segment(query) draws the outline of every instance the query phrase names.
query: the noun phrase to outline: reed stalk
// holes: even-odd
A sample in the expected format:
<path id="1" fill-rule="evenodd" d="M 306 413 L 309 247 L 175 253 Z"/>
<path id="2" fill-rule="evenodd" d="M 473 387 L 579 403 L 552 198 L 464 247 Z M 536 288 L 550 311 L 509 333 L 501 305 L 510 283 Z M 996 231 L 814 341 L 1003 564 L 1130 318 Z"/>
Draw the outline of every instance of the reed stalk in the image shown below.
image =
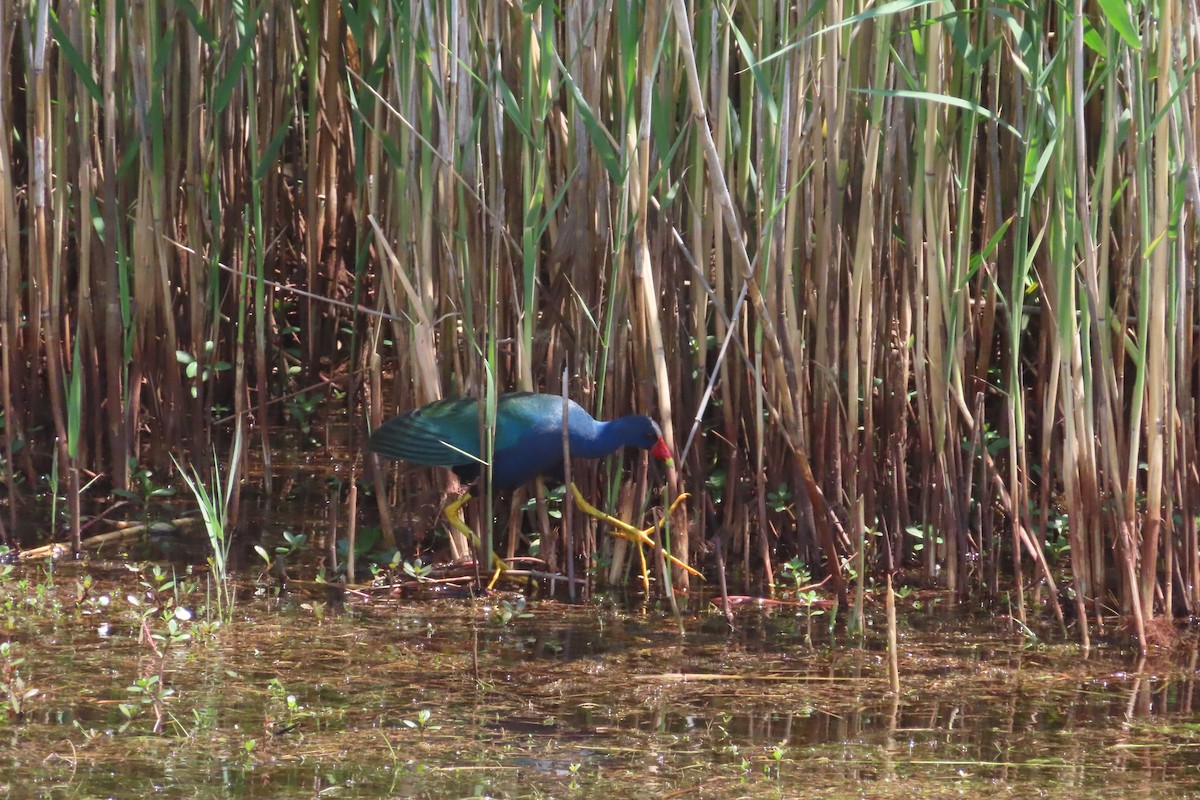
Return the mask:
<path id="1" fill-rule="evenodd" d="M 741 584 L 771 592 L 779 564 L 798 556 L 848 605 L 853 570 L 857 621 L 880 571 L 988 603 L 1007 593 L 1019 622 L 1072 602 L 1081 643 L 1104 631 L 1115 607 L 1146 647 L 1158 617 L 1200 607 L 1195 432 L 1197 131 L 1196 10 L 1187 4 L 1016 5 L 990 0 L 959 9 L 930 3 L 725 4 L 698 2 L 406 4 L 382 0 L 336 5 L 180 0 L 172 5 L 0 5 L 0 420 L 8 534 L 28 499 L 45 490 L 50 468 L 103 476 L 72 491 L 81 521 L 130 486 L 131 471 L 242 437 L 257 442 L 268 497 L 281 399 L 321 382 L 332 398 L 317 413 L 380 424 L 389 413 L 460 393 L 485 398 L 481 430 L 494 431 L 494 397 L 513 389 L 566 393 L 600 417 L 652 413 L 679 458 L 667 492 L 692 491 L 685 522 L 670 529 L 674 555 L 696 563 L 710 545 Z M 533 515 L 504 504 L 475 521 L 488 550 L 513 555 L 537 538 L 550 569 L 624 580 L 637 557 L 587 520 L 564 528 L 537 487 Z M 378 500 L 356 506 L 424 558 L 439 547 L 437 498 L 454 485 L 424 469 L 369 469 Z M 572 465 L 579 486 L 628 518 L 652 513 L 660 495 L 642 460 L 625 453 L 600 466 Z M 238 483 L 227 503 L 231 521 L 238 519 Z M 658 582 L 687 588 L 680 572 Z"/>
<path id="2" fill-rule="evenodd" d="M 10 131 L 18 130 L 13 119 L 11 83 L 4 79 L 0 84 L 0 140 L 0 224 L 3 228 L 3 246 L 0 250 L 0 406 L 3 410 L 3 477 L 8 497 L 8 523 L 4 532 L 4 545 L 9 543 L 8 531 L 16 526 L 18 505 L 14 500 L 18 495 L 14 457 L 23 442 L 21 432 L 23 428 L 18 413 L 19 406 L 14 403 L 14 378 L 18 363 L 14 355 L 21 323 L 20 292 L 16 290 L 22 271 L 20 257 L 18 211 L 15 202 L 17 188 L 13 173 L 12 144 Z M 13 40 L 8 35 L 0 35 L 0 62 L 7 64 L 12 60 L 10 45 Z M 9 19 L 10 4 L 0 6 L 0 32 L 10 31 L 15 21 Z"/>

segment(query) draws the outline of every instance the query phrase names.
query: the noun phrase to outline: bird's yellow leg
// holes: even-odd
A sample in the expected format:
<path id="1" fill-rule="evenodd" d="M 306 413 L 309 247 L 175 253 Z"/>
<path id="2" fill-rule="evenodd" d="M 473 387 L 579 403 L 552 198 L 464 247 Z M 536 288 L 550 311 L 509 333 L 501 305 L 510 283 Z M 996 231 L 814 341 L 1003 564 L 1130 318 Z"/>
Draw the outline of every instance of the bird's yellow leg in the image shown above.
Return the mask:
<path id="1" fill-rule="evenodd" d="M 685 492 L 680 494 L 672 503 L 668 509 L 666 516 L 667 519 L 673 514 L 681 503 L 690 497 L 690 494 Z M 661 521 L 658 525 L 662 525 Z"/>
<path id="2" fill-rule="evenodd" d="M 636 531 L 637 539 L 640 546 L 643 541 L 647 542 L 653 548 L 663 549 L 654 540 L 649 538 L 649 534 L 661 527 L 662 521 L 658 523 L 646 529 Z M 665 550 L 663 550 L 664 556 L 673 564 L 679 568 L 697 577 L 703 577 L 700 572 Z M 628 538 L 624 532 L 617 532 L 616 534 L 624 538 Z"/>
<path id="3" fill-rule="evenodd" d="M 501 558 L 497 555 L 493 553 L 493 558 L 495 562 L 495 570 L 490 581 L 487 585 L 487 588 L 490 592 L 494 587 L 502 573 L 506 570 L 506 566 Z"/>
<path id="4" fill-rule="evenodd" d="M 671 505 L 667 514 L 659 522 L 644 530 L 639 529 L 602 511 L 588 503 L 576 485 L 572 482 L 571 489 L 578 507 L 590 516 L 617 529 L 616 535 L 639 544 L 655 548 L 659 545 L 650 537 L 651 533 L 659 529 L 688 495 L 682 493 Z M 696 576 L 701 577 L 701 573 L 686 564 L 671 554 L 664 551 L 664 555 L 675 565 Z"/>
<path id="5" fill-rule="evenodd" d="M 655 543 L 647 535 L 637 528 L 600 510 L 589 503 L 584 497 L 576 485 L 572 482 L 571 489 L 574 497 L 579 508 L 587 514 L 598 520 L 617 528 L 630 542 L 638 542 L 654 547 Z"/>
<path id="6" fill-rule="evenodd" d="M 480 544 L 479 540 L 474 531 L 467 526 L 460 515 L 461 510 L 472 497 L 468 491 L 446 506 L 444 514 L 450 525 L 456 530 L 463 535 L 478 548 Z"/>
<path id="7" fill-rule="evenodd" d="M 648 596 L 650 592 L 650 582 L 647 564 L 645 554 L 645 549 L 641 541 L 635 542 L 639 554 L 641 573 L 645 593 Z"/>
<path id="8" fill-rule="evenodd" d="M 444 513 L 450 525 L 456 530 L 465 536 L 473 545 L 477 551 L 481 548 L 481 542 L 473 530 L 465 524 L 460 515 L 461 510 L 472 497 L 468 491 L 446 506 Z M 488 590 L 492 589 L 506 568 L 505 563 L 497 554 L 493 553 L 493 559 L 495 566 L 495 571 L 487 586 Z"/>
<path id="9" fill-rule="evenodd" d="M 681 503 L 689 497 L 689 493 L 681 493 L 671 504 L 666 514 L 657 522 L 648 528 L 638 531 L 639 537 L 644 537 L 650 542 L 652 547 L 658 547 L 657 543 L 650 539 L 650 534 L 661 528 L 670 518 Z M 703 577 L 700 572 L 680 560 L 664 549 L 663 554 L 676 566 L 697 577 Z M 643 561 L 643 572 L 645 568 Z"/>

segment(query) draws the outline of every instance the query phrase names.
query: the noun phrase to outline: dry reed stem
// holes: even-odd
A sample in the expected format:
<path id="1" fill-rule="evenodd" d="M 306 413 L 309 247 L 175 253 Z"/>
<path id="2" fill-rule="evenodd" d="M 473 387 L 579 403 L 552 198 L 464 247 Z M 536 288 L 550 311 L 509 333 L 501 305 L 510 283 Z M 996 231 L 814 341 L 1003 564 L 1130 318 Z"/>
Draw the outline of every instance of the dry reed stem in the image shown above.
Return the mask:
<path id="1" fill-rule="evenodd" d="M 1200 609 L 1195 408 L 1198 291 L 1189 279 L 1196 241 L 1198 74 L 1186 71 L 1198 37 L 1193 6 L 1132 6 L 1127 30 L 1106 6 L 1085 27 L 1079 4 L 1006 18 L 831 2 L 814 11 L 778 6 L 568 4 L 560 15 L 504 4 L 223 5 L 203 0 L 169 15 L 157 7 L 0 11 L 0 118 L 0 397 L 9 529 L 25 496 L 44 490 L 55 447 L 62 487 L 89 469 L 103 479 L 70 499 L 85 515 L 103 488 L 125 489 L 174 450 L 207 451 L 228 417 L 253 428 L 269 462 L 268 426 L 287 421 L 282 403 L 321 383 L 349 391 L 319 412 L 372 418 L 451 394 L 485 395 L 517 387 L 567 393 L 604 418 L 634 411 L 655 413 L 674 448 L 692 426 L 672 482 L 699 491 L 672 545 L 689 562 L 723 526 L 720 559 L 749 586 L 772 586 L 777 565 L 798 557 L 848 598 L 843 556 L 863 576 L 914 568 L 956 596 L 1015 597 L 1018 619 L 1073 591 L 1084 643 L 1112 604 L 1146 627 L 1160 613 Z M 558 531 L 541 496 L 535 524 L 510 511 L 500 550 L 519 553 L 523 531 L 538 527 L 554 572 L 611 553 L 613 581 L 627 576 L 627 550 L 586 529 Z M 642 465 L 626 480 L 615 462 L 574 470 L 583 487 L 634 517 L 650 488 Z M 426 473 L 406 471 L 393 489 L 372 469 L 386 529 L 386 493 L 405 503 L 438 483 Z M 66 452 L 66 377 L 82 380 L 81 434 Z M 176 359 L 176 349 L 195 358 L 194 377 Z"/>

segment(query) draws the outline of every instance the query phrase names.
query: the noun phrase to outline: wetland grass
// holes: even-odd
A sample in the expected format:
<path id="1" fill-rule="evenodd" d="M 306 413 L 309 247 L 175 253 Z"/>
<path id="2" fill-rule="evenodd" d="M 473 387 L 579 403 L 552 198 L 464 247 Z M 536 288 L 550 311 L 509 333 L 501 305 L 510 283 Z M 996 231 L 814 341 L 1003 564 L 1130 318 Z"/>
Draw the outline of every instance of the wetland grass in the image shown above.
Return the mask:
<path id="1" fill-rule="evenodd" d="M 372 0 L 334 5 L 184 0 L 172 6 L 104 4 L 98 11 L 27 1 L 0 6 L 0 456 L 10 538 L 22 503 L 57 482 L 67 495 L 71 536 L 141 469 L 245 435 L 231 474 L 246 475 L 252 448 L 267 496 L 274 496 L 272 426 L 284 421 L 284 400 L 321 385 L 330 399 L 316 412 L 364 430 L 392 411 L 463 393 L 491 399 L 512 388 L 568 394 L 599 418 L 652 412 L 674 452 L 695 427 L 665 495 L 694 494 L 670 536 L 673 555 L 692 564 L 714 545 L 740 591 L 771 594 L 783 565 L 799 557 L 861 622 L 866 592 L 893 574 L 964 599 L 1010 605 L 1018 622 L 1050 612 L 1086 647 L 1113 610 L 1130 621 L 1143 648 L 1156 619 L 1200 612 L 1197 462 L 1197 182 L 1200 22 L 1189 4 L 932 5 L 926 2 L 722 5 L 713 2 L 419 5 Z M 535 537 L 547 571 L 626 581 L 638 571 L 632 550 L 577 515 L 565 531 L 543 486 L 532 489 L 533 511 L 474 520 L 488 551 L 518 556 Z M 443 479 L 364 463 L 363 476 L 387 540 L 427 547 Z M 571 476 L 628 520 L 662 506 L 643 459 L 614 459 Z M 658 561 L 655 591 L 695 588 L 687 573 Z M 240 522 L 240 479 L 228 499 L 231 530 Z"/>

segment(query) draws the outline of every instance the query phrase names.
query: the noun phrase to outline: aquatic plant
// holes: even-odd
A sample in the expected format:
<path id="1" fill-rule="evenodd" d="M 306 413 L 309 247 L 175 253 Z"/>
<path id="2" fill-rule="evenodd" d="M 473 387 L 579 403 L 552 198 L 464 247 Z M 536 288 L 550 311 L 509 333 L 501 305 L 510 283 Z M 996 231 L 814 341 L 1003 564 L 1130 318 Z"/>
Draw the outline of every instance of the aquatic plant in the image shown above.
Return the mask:
<path id="1" fill-rule="evenodd" d="M 37 688 L 29 684 L 19 670 L 25 659 L 17 655 L 17 648 L 11 641 L 0 642 L 0 707 L 3 707 L 5 718 L 9 720 L 21 720 L 29 710 L 31 702 L 40 693 Z"/>
<path id="2" fill-rule="evenodd" d="M 209 564 L 211 568 L 217 614 L 219 619 L 228 619 L 232 613 L 235 595 L 228 571 L 228 561 L 232 540 L 232 532 L 229 528 L 228 510 L 235 495 L 241 456 L 241 427 L 239 424 L 230 457 L 226 480 L 222 486 L 220 463 L 214 451 L 212 462 L 211 484 L 207 483 L 193 466 L 190 473 L 176 460 L 176 466 L 196 501 L 203 519 L 210 546 Z"/>

